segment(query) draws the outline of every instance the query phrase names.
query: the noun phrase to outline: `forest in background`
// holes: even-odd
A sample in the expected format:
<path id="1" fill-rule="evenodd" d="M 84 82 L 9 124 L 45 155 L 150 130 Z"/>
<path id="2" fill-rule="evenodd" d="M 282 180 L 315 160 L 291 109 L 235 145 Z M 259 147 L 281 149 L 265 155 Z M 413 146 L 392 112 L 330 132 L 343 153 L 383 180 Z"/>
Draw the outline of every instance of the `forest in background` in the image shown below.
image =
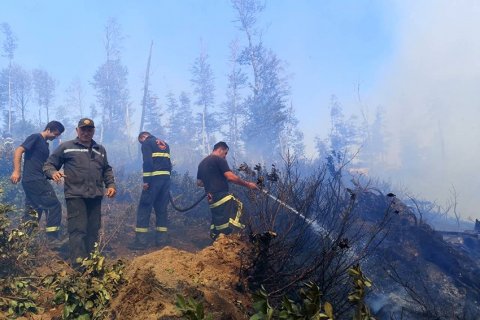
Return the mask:
<path id="1" fill-rule="evenodd" d="M 29 134 L 40 131 L 49 120 L 59 120 L 67 127 L 62 140 L 74 138 L 76 122 L 82 117 L 92 117 L 97 125 L 95 140 L 106 145 L 115 168 L 139 169 L 136 163 L 139 158 L 136 134 L 144 129 L 166 140 L 171 146 L 175 169 L 180 172 L 195 172 L 197 163 L 211 150 L 213 144 L 219 140 L 227 141 L 231 148 L 230 161 L 237 165 L 245 161 L 251 163 L 280 164 L 283 159 L 294 157 L 307 172 L 326 161 L 333 172 L 341 167 L 354 176 L 375 180 L 376 173 L 369 170 L 382 162 L 385 155 L 385 144 L 389 142 L 384 129 L 383 112 L 379 107 L 372 120 L 362 108 L 359 116 L 345 114 L 339 99 L 333 95 L 329 104 L 331 128 L 328 136 L 316 138 L 316 153 L 313 158 L 306 154 L 302 131 L 295 115 L 295 110 L 303 107 L 293 105 L 290 95 L 288 61 L 282 60 L 281 55 L 266 47 L 263 40 L 265 36 L 259 22 L 265 7 L 262 1 L 250 0 L 235 0 L 230 3 L 237 19 L 233 22 L 239 31 L 238 38 L 232 38 L 229 61 L 211 61 L 205 48 L 201 48 L 197 58 L 190 63 L 191 86 L 177 92 L 160 92 L 150 84 L 150 67 L 153 45 L 145 62 L 144 83 L 137 88 L 143 92 L 141 101 L 132 101 L 128 81 L 129 67 L 122 62 L 122 42 L 124 38 L 121 23 L 113 18 L 105 22 L 103 42 L 104 60 L 98 62 L 98 68 L 87 84 L 73 78 L 70 84 L 61 84 L 45 69 L 30 70 L 22 66 L 22 62 L 15 59 L 16 49 L 23 44 L 7 21 L 1 23 L 2 58 L 0 62 L 0 104 L 3 144 L 13 139 L 16 146 Z M 457 193 L 452 185 L 451 198 L 440 204 L 434 200 L 420 199 L 403 187 L 395 192 L 416 207 L 419 215 L 426 216 L 432 212 L 444 217 L 454 217 L 460 229 L 461 212 L 456 211 Z M 229 63 L 230 69 L 226 75 L 213 74 L 212 63 Z M 86 106 L 87 92 L 93 92 L 95 103 Z M 377 185 L 387 184 L 382 189 L 392 190 L 391 182 L 378 181 Z M 226 92 L 217 92 L 218 82 L 225 83 Z M 68 88 L 61 93 L 60 85 Z"/>

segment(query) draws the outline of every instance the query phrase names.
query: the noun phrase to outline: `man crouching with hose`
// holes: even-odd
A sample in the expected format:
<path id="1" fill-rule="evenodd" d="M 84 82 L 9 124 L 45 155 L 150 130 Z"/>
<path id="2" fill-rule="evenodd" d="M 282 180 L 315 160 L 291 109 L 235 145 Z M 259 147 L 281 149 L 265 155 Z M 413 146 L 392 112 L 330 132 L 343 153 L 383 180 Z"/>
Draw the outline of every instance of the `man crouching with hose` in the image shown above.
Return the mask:
<path id="1" fill-rule="evenodd" d="M 258 189 L 257 185 L 252 182 L 245 181 L 233 173 L 230 169 L 226 159 L 229 149 L 228 145 L 222 141 L 215 144 L 212 153 L 202 160 L 198 166 L 197 179 L 197 185 L 205 188 L 207 194 L 210 210 L 212 214 L 212 222 L 210 230 L 210 236 L 214 241 L 220 233 L 229 234 L 233 231 L 232 227 L 242 228 L 244 227 L 239 221 L 242 209 L 242 203 L 229 192 L 228 181 L 238 185 L 246 187 L 252 190 Z"/>

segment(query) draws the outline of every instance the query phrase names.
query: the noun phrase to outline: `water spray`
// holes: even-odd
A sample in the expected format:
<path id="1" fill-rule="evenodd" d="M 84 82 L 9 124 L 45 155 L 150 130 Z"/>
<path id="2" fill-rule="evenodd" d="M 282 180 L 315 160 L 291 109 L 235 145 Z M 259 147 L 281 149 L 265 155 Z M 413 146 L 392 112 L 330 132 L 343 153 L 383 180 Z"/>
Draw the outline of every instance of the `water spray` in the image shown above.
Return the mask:
<path id="1" fill-rule="evenodd" d="M 274 196 L 265 189 L 261 188 L 263 189 L 260 189 L 264 194 L 285 208 L 294 213 L 306 221 L 312 227 L 315 232 L 323 236 L 328 236 L 328 232 L 321 226 L 315 221 L 306 217 L 297 210 L 283 201 L 278 198 Z"/>

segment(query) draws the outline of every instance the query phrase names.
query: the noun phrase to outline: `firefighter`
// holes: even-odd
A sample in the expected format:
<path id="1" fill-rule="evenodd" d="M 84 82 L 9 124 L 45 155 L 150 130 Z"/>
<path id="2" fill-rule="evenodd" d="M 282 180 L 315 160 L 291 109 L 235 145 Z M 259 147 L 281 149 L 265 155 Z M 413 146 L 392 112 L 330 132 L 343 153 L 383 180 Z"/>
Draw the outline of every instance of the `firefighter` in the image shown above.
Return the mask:
<path id="1" fill-rule="evenodd" d="M 150 216 L 153 207 L 156 216 L 155 241 L 155 246 L 163 246 L 168 243 L 167 212 L 167 208 L 169 199 L 171 166 L 169 145 L 164 141 L 155 137 L 148 132 L 141 132 L 137 138 L 141 146 L 143 161 L 143 186 L 137 213 L 137 221 L 135 231 L 135 241 L 128 247 L 133 250 L 139 250 L 146 249 L 148 245 L 147 235 L 149 226 Z"/>
<path id="2" fill-rule="evenodd" d="M 242 203 L 229 192 L 229 188 L 228 181 L 238 185 L 246 187 L 252 190 L 258 190 L 256 183 L 245 181 L 233 173 L 230 169 L 226 159 L 229 149 L 228 145 L 222 141 L 215 144 L 212 153 L 201 161 L 198 167 L 197 178 L 197 185 L 205 188 L 207 195 L 210 209 L 212 216 L 212 221 L 210 229 L 210 236 L 214 241 L 220 233 L 229 234 L 233 231 L 232 227 L 241 228 L 245 227 L 240 222 Z"/>
<path id="3" fill-rule="evenodd" d="M 43 172 L 42 168 L 49 155 L 49 148 L 48 141 L 52 141 L 61 135 L 64 131 L 64 126 L 59 121 L 50 121 L 42 132 L 30 135 L 26 139 L 20 146 L 15 149 L 13 163 L 14 169 L 11 175 L 10 179 L 13 184 L 17 184 L 21 180 L 25 194 L 25 204 L 26 210 L 24 219 L 31 221 L 32 217 L 29 213 L 33 210 L 38 212 L 37 221 L 39 221 L 44 210 L 46 213 L 46 234 L 49 240 L 54 240 L 59 239 L 60 232 L 62 208 L 53 188 L 45 176 Z M 21 179 L 21 162 L 24 153 L 23 178 Z"/>
<path id="4" fill-rule="evenodd" d="M 67 219 L 71 260 L 74 267 L 80 267 L 82 259 L 86 258 L 94 249 L 94 245 L 99 239 L 99 232 L 101 225 L 101 203 L 104 195 L 110 198 L 115 197 L 116 191 L 112 167 L 108 164 L 106 149 L 101 145 L 96 143 L 93 139 L 95 128 L 93 120 L 86 118 L 81 118 L 76 129 L 77 138 L 63 143 L 48 158 L 43 168 L 45 175 L 57 182 L 64 180 L 64 191 L 67 209 Z M 64 172 L 59 171 L 63 165 Z"/>

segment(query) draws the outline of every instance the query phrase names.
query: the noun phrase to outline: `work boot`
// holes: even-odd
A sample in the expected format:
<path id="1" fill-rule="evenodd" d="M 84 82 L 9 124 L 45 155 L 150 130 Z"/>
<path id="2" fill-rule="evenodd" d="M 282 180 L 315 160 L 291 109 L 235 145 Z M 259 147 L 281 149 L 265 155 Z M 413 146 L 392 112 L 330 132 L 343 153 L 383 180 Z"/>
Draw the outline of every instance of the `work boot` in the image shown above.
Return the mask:
<path id="1" fill-rule="evenodd" d="M 55 231 L 51 232 L 46 232 L 47 240 L 50 241 L 59 240 L 60 238 L 60 232 L 58 231 Z"/>
<path id="2" fill-rule="evenodd" d="M 162 247 L 168 245 L 170 242 L 170 240 L 167 232 L 156 232 L 155 241 L 155 246 L 158 247 Z"/>
<path id="3" fill-rule="evenodd" d="M 139 233 L 137 232 L 135 236 L 135 241 L 128 245 L 128 247 L 129 249 L 134 250 L 143 250 L 147 249 L 147 240 L 146 238 L 147 234 L 145 233 Z"/>
<path id="4" fill-rule="evenodd" d="M 63 252 L 67 249 L 67 245 L 68 239 L 64 238 L 62 240 L 61 235 L 59 231 L 54 231 L 56 232 L 47 232 L 46 235 L 46 243 L 48 248 L 55 251 L 59 252 Z"/>

